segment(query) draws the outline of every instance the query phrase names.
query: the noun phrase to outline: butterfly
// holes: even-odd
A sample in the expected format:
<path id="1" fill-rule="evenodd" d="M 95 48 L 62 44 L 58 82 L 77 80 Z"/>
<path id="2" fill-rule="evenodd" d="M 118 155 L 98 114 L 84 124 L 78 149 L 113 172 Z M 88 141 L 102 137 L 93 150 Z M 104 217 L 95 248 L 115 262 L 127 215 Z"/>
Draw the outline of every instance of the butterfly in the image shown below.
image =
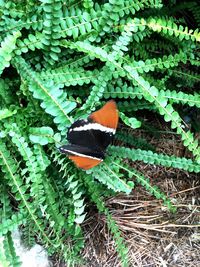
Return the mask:
<path id="1" fill-rule="evenodd" d="M 86 120 L 82 119 L 75 121 L 68 130 L 67 135 L 67 139 L 69 144 L 61 146 L 59 149 L 60 152 L 66 154 L 75 164 L 79 168 L 86 170 L 92 168 L 100 163 L 104 160 L 105 156 L 105 151 L 108 146 L 112 141 L 115 134 L 119 119 L 118 112 L 116 104 L 114 100 L 110 100 L 100 109 L 90 114 Z"/>

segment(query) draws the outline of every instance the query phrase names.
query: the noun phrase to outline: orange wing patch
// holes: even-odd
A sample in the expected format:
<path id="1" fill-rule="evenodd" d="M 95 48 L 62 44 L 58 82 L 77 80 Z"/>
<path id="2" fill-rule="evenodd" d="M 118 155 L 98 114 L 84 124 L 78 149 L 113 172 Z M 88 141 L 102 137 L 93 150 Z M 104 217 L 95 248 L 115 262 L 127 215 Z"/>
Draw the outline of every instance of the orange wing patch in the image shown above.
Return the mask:
<path id="1" fill-rule="evenodd" d="M 87 170 L 91 168 L 92 168 L 100 163 L 101 163 L 102 160 L 94 159 L 85 157 L 77 156 L 69 156 L 70 159 L 74 162 L 76 166 L 85 170 Z"/>
<path id="2" fill-rule="evenodd" d="M 89 117 L 91 119 L 95 122 L 107 127 L 115 129 L 117 128 L 119 116 L 118 117 L 118 112 L 116 104 L 114 100 L 111 100 L 107 102 L 102 108 L 97 111 L 92 113 Z"/>

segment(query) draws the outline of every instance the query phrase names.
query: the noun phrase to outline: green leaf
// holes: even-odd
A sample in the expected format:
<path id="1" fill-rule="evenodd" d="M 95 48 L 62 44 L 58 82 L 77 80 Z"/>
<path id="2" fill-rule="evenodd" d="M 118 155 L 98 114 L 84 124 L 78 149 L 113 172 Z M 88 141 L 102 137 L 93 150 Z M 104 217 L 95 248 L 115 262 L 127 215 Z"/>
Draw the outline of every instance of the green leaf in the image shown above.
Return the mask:
<path id="1" fill-rule="evenodd" d="M 58 133 L 57 132 L 54 136 L 54 132 L 52 128 L 48 127 L 33 127 L 28 131 L 30 132 L 29 139 L 34 143 L 42 145 L 45 145 L 49 143 L 59 142 L 61 138 L 61 135 Z"/>

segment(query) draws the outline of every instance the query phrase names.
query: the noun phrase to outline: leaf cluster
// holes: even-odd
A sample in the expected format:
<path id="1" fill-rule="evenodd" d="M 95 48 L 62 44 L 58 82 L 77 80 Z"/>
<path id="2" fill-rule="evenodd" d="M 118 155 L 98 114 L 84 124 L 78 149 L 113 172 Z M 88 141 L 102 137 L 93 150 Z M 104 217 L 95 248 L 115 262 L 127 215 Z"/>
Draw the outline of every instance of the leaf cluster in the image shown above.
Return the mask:
<path id="1" fill-rule="evenodd" d="M 141 173 L 132 168 L 129 163 L 138 160 L 146 163 L 181 169 L 190 172 L 200 173 L 200 145 L 194 127 L 187 122 L 192 121 L 198 126 L 200 102 L 199 88 L 200 76 L 199 72 L 200 44 L 199 20 L 200 12 L 197 1 L 178 4 L 174 1 L 170 1 L 170 5 L 160 0 L 128 1 L 119 0 L 99 1 L 94 0 L 72 1 L 52 0 L 35 1 L 31 0 L 21 1 L 1 0 L 0 5 L 0 132 L 0 171 L 1 175 L 0 190 L 0 235 L 4 240 L 0 247 L 0 259 L 5 266 L 20 266 L 20 260 L 15 252 L 11 232 L 17 228 L 21 228 L 24 241 L 28 247 L 39 241 L 46 248 L 49 255 L 56 255 L 69 266 L 81 264 L 80 253 L 84 245 L 84 235 L 82 224 L 87 216 L 89 202 L 95 203 L 99 212 L 104 213 L 107 219 L 107 225 L 113 236 L 122 266 L 128 266 L 128 252 L 119 229 L 105 205 L 103 197 L 120 192 L 130 194 L 134 187 L 139 183 L 156 198 L 161 199 L 171 212 L 175 210 L 170 200 Z M 112 98 L 117 102 L 122 130 L 117 132 L 116 138 L 121 145 L 110 145 L 105 162 L 86 172 L 77 169 L 69 159 L 59 153 L 57 148 L 66 142 L 66 130 L 77 118 L 83 118 Z M 171 156 L 159 153 L 147 140 L 133 137 L 134 128 L 146 128 L 143 116 L 145 112 L 159 116 L 171 129 L 175 134 L 179 135 L 185 148 L 190 152 L 190 158 Z M 192 23 L 183 15 L 188 13 L 192 15 Z M 193 116 L 182 111 L 194 110 Z M 177 10 L 185 10 L 180 15 Z"/>

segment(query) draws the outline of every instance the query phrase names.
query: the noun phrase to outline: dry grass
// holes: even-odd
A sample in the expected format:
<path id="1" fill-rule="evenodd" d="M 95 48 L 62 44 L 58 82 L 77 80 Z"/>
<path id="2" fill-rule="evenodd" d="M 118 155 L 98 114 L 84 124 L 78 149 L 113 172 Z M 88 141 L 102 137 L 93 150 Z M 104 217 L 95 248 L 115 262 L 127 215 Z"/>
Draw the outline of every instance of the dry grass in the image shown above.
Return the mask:
<path id="1" fill-rule="evenodd" d="M 157 200 L 153 197 L 140 186 L 136 187 L 129 196 L 123 194 L 107 199 L 106 204 L 121 230 L 129 248 L 129 254 L 130 266 L 139 267 L 155 267 L 159 266 L 166 267 L 200 267 L 200 180 L 199 174 L 190 173 L 183 171 L 177 169 L 145 164 L 141 162 L 134 162 L 133 166 L 140 171 L 151 180 L 152 184 L 159 186 L 163 192 L 169 196 L 174 204 L 177 208 L 177 213 L 172 214 L 163 206 L 162 202 Z M 83 254 L 86 261 L 85 267 L 116 267 L 121 266 L 114 247 L 114 243 L 110 234 L 106 226 L 106 218 L 92 210 L 84 227 L 86 236 L 86 246 Z M 170 155 L 183 156 L 187 157 L 189 153 L 182 145 L 181 140 L 175 135 L 170 133 L 162 136 L 158 139 L 153 137 L 149 138 L 151 144 L 155 145 L 157 152 L 164 153 Z M 143 132 L 137 132 L 136 135 L 144 136 Z"/>

